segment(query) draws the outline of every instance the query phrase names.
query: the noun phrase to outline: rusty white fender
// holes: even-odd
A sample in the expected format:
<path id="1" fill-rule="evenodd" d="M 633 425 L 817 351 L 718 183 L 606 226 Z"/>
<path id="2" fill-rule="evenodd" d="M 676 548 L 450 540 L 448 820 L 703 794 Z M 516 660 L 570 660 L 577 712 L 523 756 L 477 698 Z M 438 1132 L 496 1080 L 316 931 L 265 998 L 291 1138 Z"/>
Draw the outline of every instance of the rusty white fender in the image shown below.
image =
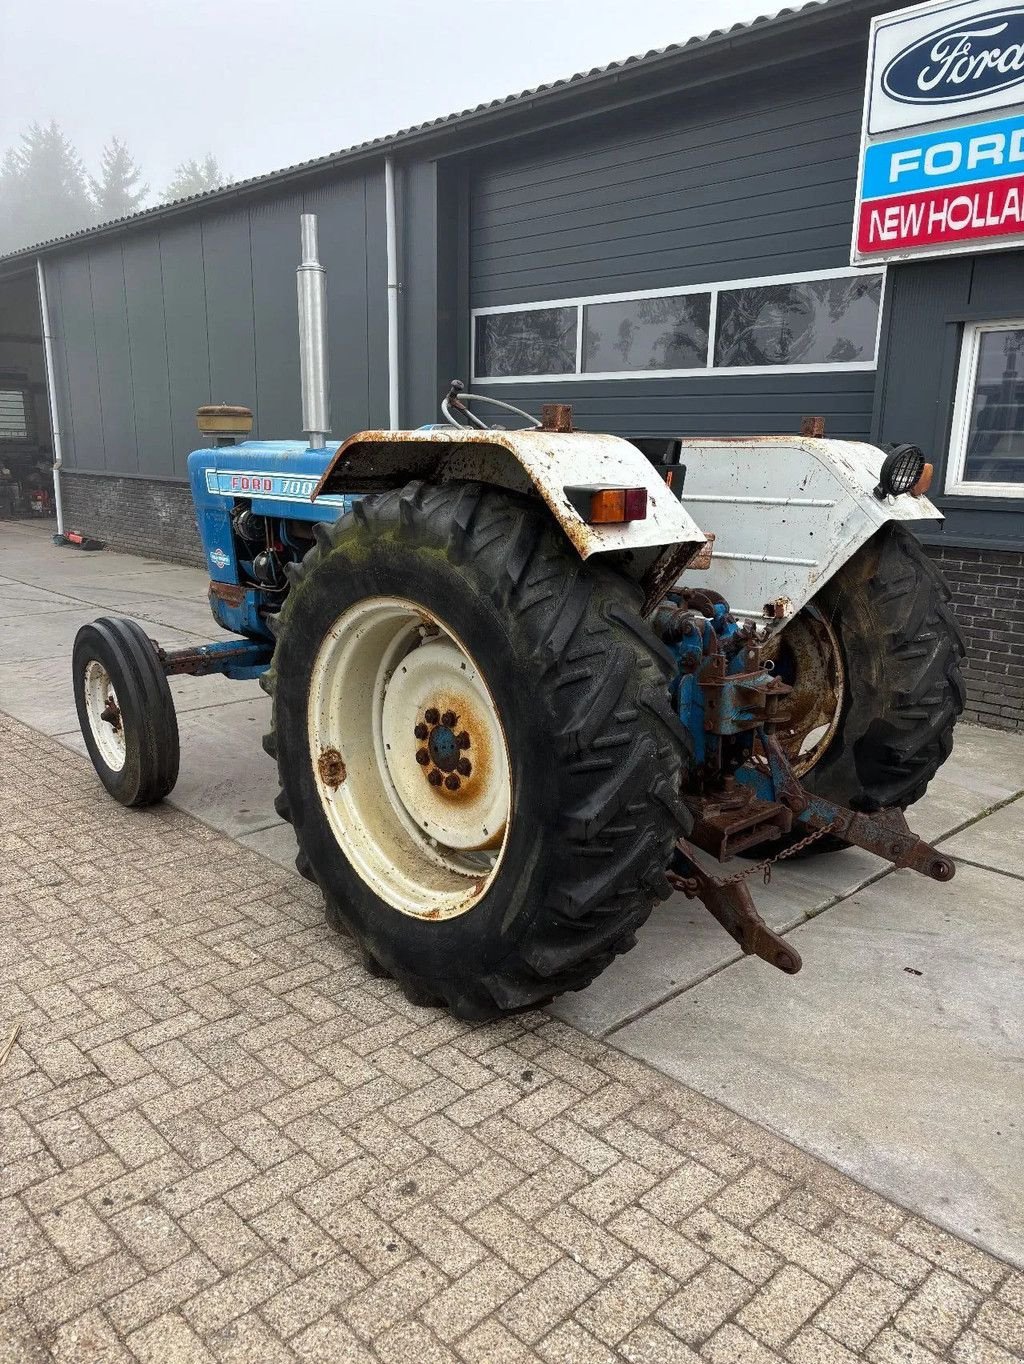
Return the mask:
<path id="1" fill-rule="evenodd" d="M 694 520 L 642 453 L 627 440 L 612 435 L 541 430 L 478 430 L 447 428 L 405 431 L 371 430 L 352 435 L 339 447 L 312 494 L 365 491 L 399 485 L 411 478 L 478 480 L 522 492 L 535 489 L 583 559 L 597 553 L 673 546 L 703 548 L 707 539 Z M 646 519 L 615 525 L 590 525 L 582 519 L 563 491 L 573 485 L 644 487 L 648 495 Z"/>
<path id="2" fill-rule="evenodd" d="M 929 499 L 910 495 L 880 499 L 874 494 L 885 452 L 867 443 L 785 436 L 684 440 L 681 461 L 686 467 L 682 502 L 716 537 L 710 572 L 684 571 L 679 586 L 712 588 L 724 596 L 737 616 L 775 620 L 779 627 L 808 601 L 877 530 L 889 521 L 912 522 L 943 519 Z"/>

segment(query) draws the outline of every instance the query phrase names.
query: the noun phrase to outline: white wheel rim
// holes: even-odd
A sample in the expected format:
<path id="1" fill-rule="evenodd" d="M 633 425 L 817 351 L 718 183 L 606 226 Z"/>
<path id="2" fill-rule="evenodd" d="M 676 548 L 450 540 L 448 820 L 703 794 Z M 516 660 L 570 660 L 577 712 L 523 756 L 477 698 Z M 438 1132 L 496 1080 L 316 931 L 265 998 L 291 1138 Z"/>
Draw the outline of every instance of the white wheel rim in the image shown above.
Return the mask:
<path id="1" fill-rule="evenodd" d="M 116 692 L 106 669 L 98 660 L 92 659 L 87 664 L 83 679 L 85 706 L 91 732 L 104 764 L 113 771 L 120 771 L 124 766 L 126 755 L 123 719 Z"/>
<path id="2" fill-rule="evenodd" d="M 324 637 L 312 668 L 307 717 L 313 777 L 325 816 L 348 861 L 377 896 L 402 913 L 431 921 L 451 918 L 471 910 L 487 893 L 505 853 L 512 800 L 508 747 L 496 705 L 480 669 L 459 639 L 436 615 L 405 599 L 377 597 L 363 600 L 341 614 Z"/>

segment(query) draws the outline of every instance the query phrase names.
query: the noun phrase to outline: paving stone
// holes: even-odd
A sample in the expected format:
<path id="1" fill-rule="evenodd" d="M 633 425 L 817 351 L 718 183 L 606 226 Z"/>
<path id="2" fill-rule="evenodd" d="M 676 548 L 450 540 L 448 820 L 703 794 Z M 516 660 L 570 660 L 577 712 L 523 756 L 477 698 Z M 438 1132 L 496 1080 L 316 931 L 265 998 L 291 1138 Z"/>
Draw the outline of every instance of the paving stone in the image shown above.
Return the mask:
<path id="1" fill-rule="evenodd" d="M 433 1297 L 421 1311 L 422 1319 L 442 1341 L 450 1342 L 464 1334 L 499 1307 L 523 1287 L 523 1280 L 505 1265 L 493 1260 L 487 1260 L 469 1270 L 449 1287 Z"/>
<path id="2" fill-rule="evenodd" d="M 800 1268 L 785 1264 L 772 1279 L 762 1287 L 736 1315 L 737 1323 L 761 1342 L 776 1349 L 782 1346 L 811 1316 L 829 1296 L 829 1288 Z"/>
<path id="3" fill-rule="evenodd" d="M 852 1350 L 861 1351 L 886 1326 L 890 1324 L 908 1297 L 908 1292 L 870 1269 L 859 1269 L 815 1317 L 815 1324 Z"/>
<path id="4" fill-rule="evenodd" d="M 599 1280 L 572 1260 L 563 1258 L 539 1274 L 537 1278 L 502 1307 L 498 1314 L 500 1320 L 526 1343 L 534 1343 L 575 1310 L 598 1286 Z"/>
<path id="5" fill-rule="evenodd" d="M 938 1353 L 946 1349 L 965 1328 L 981 1302 L 980 1295 L 943 1270 L 935 1270 L 895 1317 L 895 1327 L 912 1340 Z"/>
<path id="6" fill-rule="evenodd" d="M 695 1364 L 846 1364 L 865 1357 L 874 1364 L 1004 1364 L 1020 1355 L 1024 1278 L 993 1257 L 908 1213 L 720 1105 L 540 1012 L 474 1026 L 408 1004 L 390 982 L 365 978 L 346 942 L 325 930 L 320 905 L 303 881 L 169 806 L 147 813 L 111 807 L 85 766 L 62 755 L 60 784 L 39 779 L 55 761 L 48 741 L 0 717 L 1 858 L 17 872 L 0 893 L 0 999 L 23 1020 L 26 1040 L 7 1060 L 0 1140 L 0 1336 L 16 1364 L 108 1362 L 412 1364 Z M 87 858 L 102 837 L 104 862 Z M 72 874 L 80 890 L 64 903 Z"/>
<path id="7" fill-rule="evenodd" d="M 653 1322 L 647 1322 L 629 1335 L 619 1346 L 619 1355 L 631 1364 L 699 1364 L 700 1356 L 663 1327 Z"/>
<path id="8" fill-rule="evenodd" d="M 174 1312 L 157 1319 L 134 1333 L 128 1339 L 128 1345 L 141 1364 L 215 1364 L 215 1357 L 181 1317 Z"/>
<path id="9" fill-rule="evenodd" d="M 676 1281 L 643 1259 L 633 1259 L 624 1269 L 577 1308 L 576 1318 L 592 1334 L 610 1346 L 616 1345 L 632 1330 L 652 1314 L 673 1293 Z"/>
<path id="10" fill-rule="evenodd" d="M 694 1276 L 656 1312 L 657 1319 L 684 1342 L 694 1346 L 700 1345 L 724 1322 L 743 1306 L 754 1294 L 756 1286 L 735 1271 L 716 1261 Z"/>

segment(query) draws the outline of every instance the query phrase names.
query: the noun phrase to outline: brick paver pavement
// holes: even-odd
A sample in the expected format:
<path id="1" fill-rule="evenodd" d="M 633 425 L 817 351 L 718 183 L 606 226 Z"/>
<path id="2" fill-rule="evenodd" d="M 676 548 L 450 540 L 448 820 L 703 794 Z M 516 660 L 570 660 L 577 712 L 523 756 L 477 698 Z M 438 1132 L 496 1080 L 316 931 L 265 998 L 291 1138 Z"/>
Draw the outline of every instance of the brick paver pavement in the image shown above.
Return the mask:
<path id="1" fill-rule="evenodd" d="M 0 1361 L 328 1361 L 332 1364 L 517 1364 L 521 1361 L 748 1364 L 842 1364 L 862 1357 L 881 1364 L 1003 1364 L 1024 1354 L 1024 1275 L 896 1207 L 726 1109 L 541 1013 L 477 1027 L 408 1004 L 390 983 L 366 977 L 346 942 L 326 931 L 316 895 L 303 881 L 174 809 L 126 812 L 102 795 L 88 765 L 52 741 L 0 716 L 0 1041 L 18 1021 L 22 1034 L 0 1073 Z"/>

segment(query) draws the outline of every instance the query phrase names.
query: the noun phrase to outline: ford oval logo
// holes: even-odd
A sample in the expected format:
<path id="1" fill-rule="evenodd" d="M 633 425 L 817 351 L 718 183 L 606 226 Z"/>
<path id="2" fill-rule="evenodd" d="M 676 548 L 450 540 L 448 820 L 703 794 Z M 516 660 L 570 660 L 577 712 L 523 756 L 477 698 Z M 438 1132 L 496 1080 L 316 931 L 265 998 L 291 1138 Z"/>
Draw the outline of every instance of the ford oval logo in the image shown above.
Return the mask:
<path id="1" fill-rule="evenodd" d="M 958 102 L 1024 84 L 1024 6 L 996 11 L 946 27 L 906 47 L 889 62 L 882 74 L 882 88 L 892 98 L 902 103 L 921 104 Z"/>

